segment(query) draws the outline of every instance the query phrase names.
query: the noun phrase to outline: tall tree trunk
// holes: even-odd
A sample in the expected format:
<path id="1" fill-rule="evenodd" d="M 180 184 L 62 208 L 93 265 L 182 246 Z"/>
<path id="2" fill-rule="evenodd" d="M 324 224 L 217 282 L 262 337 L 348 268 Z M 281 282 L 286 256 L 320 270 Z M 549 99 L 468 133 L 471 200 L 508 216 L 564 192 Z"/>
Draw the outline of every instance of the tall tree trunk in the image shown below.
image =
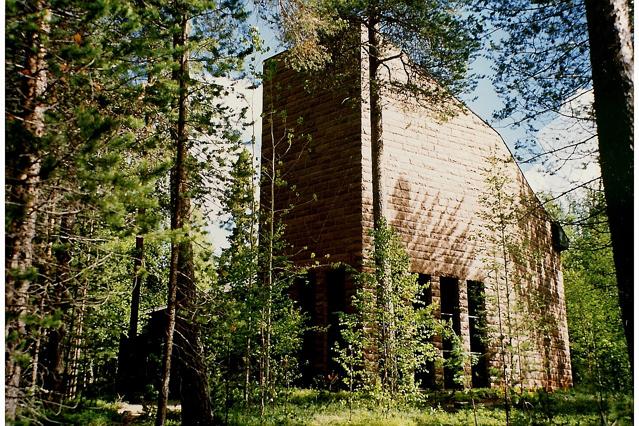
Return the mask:
<path id="1" fill-rule="evenodd" d="M 65 355 L 69 344 L 68 333 L 73 331 L 73 318 L 69 325 L 67 313 L 71 308 L 72 298 L 68 290 L 71 279 L 71 249 L 69 240 L 75 221 L 75 215 L 70 215 L 62 218 L 58 232 L 59 236 L 57 241 L 58 247 L 54 254 L 55 264 L 54 280 L 52 284 L 51 295 L 47 307 L 50 313 L 60 312 L 62 320 L 58 327 L 50 330 L 42 362 L 44 367 L 45 374 L 43 387 L 48 391 L 47 400 L 57 405 L 62 401 L 66 393 L 65 370 L 67 359 Z"/>
<path id="2" fill-rule="evenodd" d="M 37 328 L 32 361 L 31 382 L 31 392 L 34 396 L 38 390 L 39 382 L 41 380 L 40 361 L 40 353 L 43 347 L 44 329 L 42 322 L 46 313 L 45 309 L 49 292 L 50 282 L 46 278 L 42 291 L 42 295 L 40 299 L 40 303 L 37 311 L 39 314 L 40 323 Z M 47 244 L 44 257 L 45 263 L 49 265 L 54 265 L 53 254 L 53 235 L 55 231 L 57 220 L 53 217 L 47 215 L 45 220 L 46 226 L 46 238 Z M 52 271 L 53 268 L 50 266 L 45 269 L 44 274 L 46 277 L 50 277 L 54 275 Z M 51 198 L 54 199 L 53 195 Z"/>
<path id="3" fill-rule="evenodd" d="M 137 388 L 136 381 L 140 378 L 137 370 L 139 367 L 137 360 L 136 354 L 139 349 L 137 338 L 142 279 L 140 275 L 144 253 L 144 237 L 141 235 L 137 235 L 135 241 L 135 248 L 133 252 L 133 277 L 132 281 L 133 285 L 131 294 L 129 328 L 127 337 L 121 334 L 120 339 L 120 345 L 118 359 L 118 387 L 127 398 L 131 399 L 133 389 Z"/>
<path id="4" fill-rule="evenodd" d="M 178 236 L 174 233 L 171 238 L 171 249 L 167 304 L 167 326 L 163 356 L 162 375 L 156 419 L 156 426 L 161 426 L 165 424 L 172 362 L 177 309 L 177 292 L 179 269 L 179 251 L 180 246 Z M 186 177 L 185 162 L 187 154 L 187 139 L 181 136 L 186 133 L 186 83 L 182 77 L 179 82 L 180 90 L 178 104 L 179 111 L 177 125 L 173 132 L 172 136 L 176 143 L 176 161 L 172 172 L 171 187 L 172 209 L 171 216 L 171 231 L 183 229 L 184 224 L 183 207 L 186 191 Z M 173 45 L 174 49 L 186 45 L 188 22 L 185 16 L 181 18 L 181 33 L 174 37 Z M 183 76 L 187 68 L 187 52 L 183 50 L 178 60 L 180 67 L 179 71 L 174 73 L 174 77 Z"/>
<path id="5" fill-rule="evenodd" d="M 275 204 L 276 180 L 277 165 L 276 160 L 276 145 L 273 115 L 274 107 L 271 101 L 271 115 L 269 118 L 271 146 L 270 158 L 269 203 L 267 212 L 268 232 L 266 236 L 267 240 L 267 252 L 265 286 L 266 293 L 265 305 L 262 310 L 262 317 L 260 323 L 260 341 L 261 345 L 259 381 L 260 385 L 260 415 L 264 416 L 267 399 L 267 390 L 270 386 L 271 335 L 272 293 L 274 278 L 274 236 L 276 215 Z"/>
<path id="6" fill-rule="evenodd" d="M 165 424 L 174 340 L 179 351 L 176 355 L 177 366 L 180 373 L 180 383 L 182 422 L 189 425 L 209 425 L 213 423 L 206 371 L 195 313 L 196 288 L 195 283 L 192 247 L 186 232 L 180 232 L 179 236 L 174 236 L 172 241 L 169 286 L 167 330 L 162 372 L 163 376 L 158 405 L 156 426 Z M 179 84 L 178 119 L 173 135 L 176 145 L 176 160 L 173 173 L 172 186 L 173 208 L 171 230 L 182 230 L 189 220 L 190 202 L 188 196 L 188 176 L 186 168 L 186 162 L 188 158 L 188 132 L 187 127 L 188 81 L 189 77 L 187 44 L 189 27 L 187 15 L 183 14 L 179 17 L 181 32 L 174 36 L 173 45 L 177 53 L 176 57 L 179 67 L 172 76 Z M 176 326 L 179 330 L 178 337 L 174 338 Z M 181 320 L 177 320 L 179 311 Z"/>
<path id="7" fill-rule="evenodd" d="M 197 292 L 195 281 L 192 244 L 188 239 L 180 243 L 179 252 L 179 266 L 177 306 L 178 313 L 176 327 L 177 334 L 175 339 L 177 355 L 178 369 L 180 377 L 180 392 L 182 424 L 187 425 L 213 425 L 212 410 L 209 392 L 207 369 L 204 360 L 204 352 L 200 337 L 197 315 L 198 309 L 196 304 Z M 183 205 L 188 215 L 189 203 L 187 199 Z"/>
<path id="8" fill-rule="evenodd" d="M 369 89 L 370 115 L 371 153 L 372 171 L 372 186 L 373 220 L 375 229 L 379 227 L 384 216 L 384 201 L 385 196 L 383 182 L 383 153 L 384 145 L 383 141 L 382 112 L 379 73 L 379 68 L 381 64 L 379 48 L 380 43 L 376 28 L 378 24 L 374 17 L 370 17 L 367 25 L 368 33 Z M 373 11 L 372 15 L 377 12 Z"/>
<path id="9" fill-rule="evenodd" d="M 633 240 L 633 126 L 634 122 L 633 91 L 633 49 L 629 21 L 628 3 L 624 0 L 585 0 L 590 42 L 590 49 L 596 118 L 599 144 L 599 158 L 609 221 L 623 326 L 627 342 L 630 362 L 633 368 L 633 259 L 634 255 Z"/>
<path id="10" fill-rule="evenodd" d="M 46 37 L 49 31 L 50 13 L 44 1 L 36 1 L 34 8 L 39 15 L 34 30 L 29 33 L 29 49 L 26 53 L 24 72 L 24 79 L 22 111 L 17 119 L 23 120 L 23 131 L 21 136 L 20 151 L 14 154 L 15 167 L 8 167 L 7 173 L 8 197 L 12 205 L 11 222 L 6 226 L 5 291 L 6 314 L 5 335 L 5 403 L 6 419 L 14 420 L 21 395 L 21 380 L 22 367 L 18 359 L 25 351 L 26 325 L 24 319 L 28 309 L 29 293 L 32 277 L 34 247 L 33 242 L 36 232 L 38 193 L 40 167 L 39 140 L 44 134 L 45 129 L 44 116 L 45 107 L 43 99 L 47 86 L 46 61 L 47 50 L 45 46 Z"/>
<path id="11" fill-rule="evenodd" d="M 131 299 L 130 312 L 129 332 L 128 339 L 131 341 L 137 337 L 141 291 L 141 281 L 140 270 L 142 266 L 144 251 L 144 237 L 141 235 L 137 235 L 135 242 L 136 242 L 135 246 L 133 270 L 133 286 Z"/>
<path id="12" fill-rule="evenodd" d="M 373 224 L 376 231 L 380 231 L 386 224 L 384 210 L 386 196 L 384 187 L 383 156 L 384 149 L 383 130 L 383 116 L 381 98 L 381 85 L 379 70 L 382 63 L 378 31 L 379 21 L 379 5 L 371 4 L 367 23 L 368 39 L 370 126 L 371 143 Z M 376 273 L 378 278 L 376 295 L 377 303 L 381 313 L 380 323 L 380 343 L 382 356 L 378 363 L 379 370 L 378 375 L 382 381 L 382 386 L 387 386 L 392 383 L 394 366 L 394 342 L 393 321 L 394 309 L 390 297 L 391 288 L 390 271 L 390 265 L 378 238 L 376 233 L 374 251 Z"/>

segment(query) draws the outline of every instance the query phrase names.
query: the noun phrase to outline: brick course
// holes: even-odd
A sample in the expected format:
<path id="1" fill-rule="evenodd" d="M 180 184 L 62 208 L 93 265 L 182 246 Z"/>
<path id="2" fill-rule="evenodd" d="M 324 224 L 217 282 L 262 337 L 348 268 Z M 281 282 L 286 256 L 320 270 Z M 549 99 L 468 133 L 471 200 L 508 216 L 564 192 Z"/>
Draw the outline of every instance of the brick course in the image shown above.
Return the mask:
<path id="1" fill-rule="evenodd" d="M 383 111 L 385 216 L 399 233 L 411 258 L 413 271 L 432 275 L 433 304 L 439 303 L 439 276 L 459 278 L 462 340 L 466 350 L 470 348 L 466 286 L 467 279 L 485 282 L 489 323 L 496 326 L 495 305 L 490 294 L 495 285 L 488 280 L 476 236 L 485 227 L 480 216 L 479 196 L 486 190 L 484 170 L 491 155 L 512 157 L 501 137 L 477 116 L 455 100 L 449 101 L 456 114 L 447 120 L 440 119 L 437 112 L 412 101 L 385 93 Z M 323 87 L 310 92 L 305 91 L 305 76 L 289 69 L 276 56 L 277 70 L 273 82 L 264 86 L 264 110 L 286 111 L 286 120 L 276 115 L 272 128 L 266 117 L 263 123 L 262 148 L 263 170 L 273 152 L 273 134 L 276 142 L 294 129 L 293 142 L 279 145 L 275 150 L 281 165 L 281 174 L 294 191 L 281 187 L 276 190 L 275 203 L 279 210 L 295 205 L 283 218 L 286 228 L 284 237 L 293 247 L 291 252 L 298 264 L 309 264 L 320 258 L 324 263 L 343 262 L 359 269 L 371 242 L 368 234 L 372 224 L 372 194 L 367 95 L 360 73 L 356 71 L 351 78 L 352 87 Z M 511 303 L 527 304 L 529 310 L 543 305 L 542 319 L 547 333 L 543 337 L 529 330 L 520 331 L 522 341 L 529 342 L 521 354 L 524 387 L 568 387 L 572 384 L 560 256 L 552 247 L 551 224 L 544 210 L 538 207 L 521 229 L 522 234 L 529 236 L 536 251 L 542 254 L 536 263 L 520 266 L 529 279 L 519 292 L 513 290 Z M 316 317 L 321 325 L 328 324 L 327 268 L 318 268 L 314 285 Z M 315 353 L 311 362 L 316 372 L 328 373 L 330 361 L 326 333 L 316 333 Z M 511 192 L 535 198 L 516 163 L 510 162 L 506 171 L 512 180 Z M 500 368 L 495 343 L 488 348 L 491 366 Z M 352 57 L 353 69 L 366 71 L 360 62 L 363 54 Z M 269 203 L 268 186 L 262 183 L 261 203 Z M 353 281 L 347 278 L 346 297 L 353 295 Z M 397 64 L 390 63 L 390 69 L 397 73 Z"/>

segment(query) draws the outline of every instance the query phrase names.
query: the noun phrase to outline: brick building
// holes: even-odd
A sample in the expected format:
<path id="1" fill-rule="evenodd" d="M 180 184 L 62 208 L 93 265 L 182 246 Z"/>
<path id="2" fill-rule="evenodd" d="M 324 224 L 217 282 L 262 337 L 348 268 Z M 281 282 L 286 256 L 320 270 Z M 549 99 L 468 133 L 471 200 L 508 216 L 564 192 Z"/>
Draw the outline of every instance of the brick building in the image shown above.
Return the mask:
<path id="1" fill-rule="evenodd" d="M 460 103 L 451 99 L 449 105 L 456 112 L 452 118 L 442 119 L 439 114 L 416 100 L 384 93 L 383 108 L 385 216 L 400 234 L 421 283 L 430 284 L 424 296 L 435 305 L 435 315 L 451 320 L 467 352 L 474 352 L 481 361 L 466 369 L 476 387 L 497 383 L 491 372 L 501 368 L 494 329 L 482 337 L 475 324 L 479 310 L 485 306 L 488 324 L 496 327 L 495 285 L 489 278 L 478 236 L 486 228 L 482 218 L 480 196 L 486 192 L 486 174 L 491 156 L 513 158 L 498 133 Z M 273 186 L 276 209 L 287 212 L 283 219 L 286 225 L 284 237 L 292 245 L 291 253 L 298 264 L 344 263 L 360 269 L 371 243 L 369 232 L 372 226 L 371 153 L 367 97 L 365 56 L 361 53 L 352 60 L 353 72 L 338 84 L 324 85 L 286 67 L 279 56 L 270 59 L 265 66 L 275 69 L 272 79 L 265 82 L 262 145 L 262 175 L 269 175 L 277 168 L 279 177 L 288 184 Z M 537 206 L 521 226 L 520 233 L 531 241 L 537 256 L 520 268 L 527 281 L 520 290 L 511 292 L 511 303 L 531 304 L 534 299 L 543 326 L 517 332 L 523 348 L 518 359 L 524 387 L 568 387 L 572 383 L 562 275 L 560 269 L 561 229 L 551 223 L 514 161 L 509 161 L 502 172 L 511 177 L 510 192 L 534 199 Z M 353 281 L 343 268 L 325 266 L 310 269 L 307 285 L 298 284 L 291 292 L 313 323 L 326 329 L 306 333 L 302 357 L 309 363 L 303 372 L 307 379 L 336 370 L 330 348 L 338 337 L 336 312 L 350 310 L 349 302 L 354 292 Z M 452 387 L 451 374 L 438 362 L 422 380 L 429 386 Z M 271 188 L 267 179 L 261 184 L 262 204 L 270 203 Z M 447 343 L 435 338 L 435 343 L 446 357 Z M 398 68 L 392 65 L 388 69 L 397 72 Z"/>

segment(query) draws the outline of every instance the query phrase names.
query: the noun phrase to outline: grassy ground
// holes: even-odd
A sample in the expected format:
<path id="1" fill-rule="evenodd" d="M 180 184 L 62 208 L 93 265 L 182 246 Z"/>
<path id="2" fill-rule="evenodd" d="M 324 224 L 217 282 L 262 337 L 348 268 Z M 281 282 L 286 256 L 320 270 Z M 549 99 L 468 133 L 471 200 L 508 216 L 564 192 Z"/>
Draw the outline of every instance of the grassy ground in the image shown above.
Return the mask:
<path id="1" fill-rule="evenodd" d="M 477 425 L 485 426 L 506 424 L 506 414 L 497 394 L 492 391 L 479 391 L 472 394 L 459 392 L 452 394 L 442 392 L 428 395 L 422 402 L 402 407 L 390 408 L 378 405 L 365 398 L 354 399 L 350 405 L 348 395 L 344 393 L 331 393 L 304 389 L 291 392 L 287 402 L 269 408 L 262 418 L 257 411 L 248 411 L 239 407 L 217 413 L 219 424 L 242 425 L 343 425 L 380 426 L 409 425 Z M 511 413 L 511 425 L 601 425 L 602 421 L 597 396 L 575 391 L 551 394 L 531 394 L 519 400 Z M 118 413 L 119 404 L 100 402 L 64 411 L 57 415 L 48 414 L 49 421 L 44 424 L 64 424 L 102 426 L 122 424 L 139 425 L 153 425 L 153 407 L 149 407 L 148 414 L 137 417 Z M 632 400 L 630 396 L 609 395 L 602 405 L 605 424 L 632 425 Z M 179 412 L 170 412 L 168 425 L 179 425 Z"/>

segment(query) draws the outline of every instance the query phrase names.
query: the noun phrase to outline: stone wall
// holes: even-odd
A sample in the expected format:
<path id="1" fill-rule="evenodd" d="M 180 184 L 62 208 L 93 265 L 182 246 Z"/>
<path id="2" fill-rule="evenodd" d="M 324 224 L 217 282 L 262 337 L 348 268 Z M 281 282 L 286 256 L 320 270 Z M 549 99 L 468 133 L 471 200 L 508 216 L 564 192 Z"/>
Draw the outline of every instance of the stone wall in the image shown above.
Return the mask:
<path id="1" fill-rule="evenodd" d="M 300 301 L 304 299 L 303 307 L 318 329 L 309 333 L 304 342 L 305 371 L 312 371 L 311 376 L 330 373 L 332 355 L 329 347 L 330 327 L 337 317 L 329 311 L 335 304 L 330 299 L 339 290 L 344 300 L 351 300 L 353 293 L 353 281 L 347 276 L 344 285 L 334 279 L 332 264 L 360 265 L 362 260 L 362 211 L 360 117 L 359 103 L 354 103 L 346 90 L 316 89 L 311 96 L 305 89 L 305 78 L 287 67 L 275 57 L 271 61 L 276 70 L 272 79 L 265 81 L 264 88 L 260 203 L 265 211 L 270 210 L 272 175 L 279 181 L 274 186 L 276 216 L 285 223 L 283 238 L 290 245 L 288 251 L 299 266 L 311 266 L 308 284 L 296 286 L 292 295 Z M 353 78 L 353 88 L 359 87 L 358 78 Z"/>
<path id="2" fill-rule="evenodd" d="M 412 271 L 433 276 L 433 303 L 439 303 L 439 277 L 455 277 L 459 284 L 459 310 L 462 340 L 466 350 L 470 351 L 470 339 L 466 282 L 470 280 L 484 282 L 489 325 L 488 364 L 496 370 L 502 369 L 498 339 L 499 310 L 503 321 L 508 311 L 517 352 L 515 376 L 521 377 L 524 386 L 553 388 L 571 386 L 571 377 L 560 254 L 552 248 L 550 221 L 514 161 L 504 162 L 502 174 L 509 177 L 508 191 L 526 213 L 518 225 L 517 233 L 529 254 L 523 261 L 512 262 L 510 271 L 519 278 L 510 280 L 507 291 L 504 280 L 488 276 L 486 232 L 485 209 L 480 197 L 486 193 L 491 157 L 513 159 L 501 137 L 477 116 L 453 99 L 447 104 L 452 117 L 443 120 L 440 113 L 420 102 L 385 93 L 383 114 L 386 216 L 401 236 L 412 260 Z M 276 151 L 282 153 L 283 177 L 300 197 L 293 197 L 290 191 L 279 188 L 276 197 L 277 209 L 295 205 L 284 218 L 286 225 L 285 238 L 295 246 L 291 251 L 300 264 L 342 262 L 359 268 L 371 242 L 368 234 L 372 224 L 369 121 L 365 78 L 353 77 L 354 87 L 326 89 L 317 88 L 310 94 L 304 90 L 305 77 L 288 69 L 281 64 L 273 82 L 265 84 L 265 114 L 272 98 L 276 110 L 286 109 L 286 125 L 277 117 L 271 132 L 267 117 L 263 123 L 263 169 L 271 156 L 272 141 L 282 137 L 286 126 L 296 128 L 296 139 L 305 133 L 311 136 L 310 140 L 302 138 L 290 145 L 282 143 Z M 325 269 L 319 269 L 314 282 L 314 310 L 319 325 L 331 323 Z M 318 333 L 316 340 L 314 364 L 320 372 L 329 372 L 326 334 Z M 262 203 L 269 202 L 268 187 L 262 184 Z M 352 283 L 347 279 L 346 298 L 353 294 Z M 443 383 L 443 369 L 437 367 L 437 383 Z M 391 63 L 388 69 L 401 74 L 400 67 Z M 491 380 L 495 385 L 500 380 L 498 375 Z"/>
<path id="3" fill-rule="evenodd" d="M 524 386 L 557 388 L 572 385 L 560 255 L 552 246 L 551 220 L 535 196 L 498 133 L 460 103 L 451 101 L 447 106 L 453 117 L 441 118 L 441 111 L 428 108 L 421 103 L 386 93 L 383 111 L 385 182 L 387 201 L 385 214 L 402 238 L 412 260 L 412 271 L 432 275 L 459 279 L 460 309 L 463 342 L 469 351 L 467 308 L 465 297 L 465 283 L 469 280 L 482 281 L 486 288 L 491 360 L 491 367 L 500 368 L 498 336 L 497 287 L 500 291 L 502 321 L 508 318 L 517 354 L 514 360 L 516 382 L 523 381 Z M 520 255 L 518 260 L 509 252 L 506 257 L 510 263 L 508 289 L 503 277 L 496 282 L 487 272 L 491 249 L 487 251 L 487 213 L 493 207 L 480 200 L 490 191 L 486 181 L 495 173 L 506 177 L 507 193 L 513 197 L 514 209 L 521 218 L 508 232 L 518 234 Z M 372 225 L 366 214 L 370 210 L 372 195 L 370 190 L 363 195 L 366 228 Z M 490 157 L 505 160 L 498 163 L 500 171 L 495 171 Z M 363 152 L 370 151 L 370 141 L 363 137 Z M 370 173 L 364 164 L 363 181 L 368 182 Z M 495 247 L 498 261 L 504 261 L 499 247 Z M 401 66 L 388 65 L 394 72 L 401 73 Z M 520 372 L 519 356 L 522 360 Z"/>

